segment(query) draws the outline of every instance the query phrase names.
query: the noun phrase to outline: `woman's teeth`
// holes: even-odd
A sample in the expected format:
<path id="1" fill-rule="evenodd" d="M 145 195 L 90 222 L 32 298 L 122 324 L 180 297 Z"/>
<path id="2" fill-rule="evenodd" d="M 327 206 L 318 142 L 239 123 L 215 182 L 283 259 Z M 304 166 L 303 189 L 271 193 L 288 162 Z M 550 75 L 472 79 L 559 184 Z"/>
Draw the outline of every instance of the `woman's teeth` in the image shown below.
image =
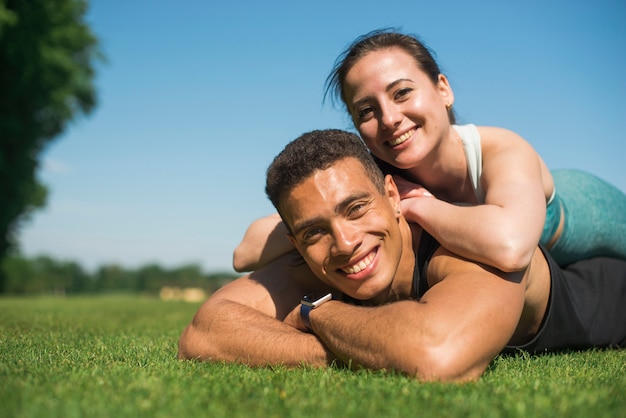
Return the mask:
<path id="1" fill-rule="evenodd" d="M 396 146 L 404 142 L 410 138 L 415 132 L 415 129 L 412 129 L 399 137 L 395 139 L 389 141 L 390 146 Z"/>

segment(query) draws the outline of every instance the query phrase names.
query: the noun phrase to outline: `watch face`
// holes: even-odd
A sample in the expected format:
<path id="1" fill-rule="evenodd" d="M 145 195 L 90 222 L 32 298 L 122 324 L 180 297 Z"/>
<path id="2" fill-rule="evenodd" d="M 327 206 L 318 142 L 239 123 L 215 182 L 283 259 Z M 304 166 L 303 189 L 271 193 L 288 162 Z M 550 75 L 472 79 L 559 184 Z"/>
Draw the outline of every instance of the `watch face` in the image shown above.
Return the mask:
<path id="1" fill-rule="evenodd" d="M 317 291 L 319 292 L 314 292 L 308 295 L 304 296 L 301 302 L 302 304 L 314 307 L 316 307 L 332 299 L 332 293 L 325 291 Z"/>

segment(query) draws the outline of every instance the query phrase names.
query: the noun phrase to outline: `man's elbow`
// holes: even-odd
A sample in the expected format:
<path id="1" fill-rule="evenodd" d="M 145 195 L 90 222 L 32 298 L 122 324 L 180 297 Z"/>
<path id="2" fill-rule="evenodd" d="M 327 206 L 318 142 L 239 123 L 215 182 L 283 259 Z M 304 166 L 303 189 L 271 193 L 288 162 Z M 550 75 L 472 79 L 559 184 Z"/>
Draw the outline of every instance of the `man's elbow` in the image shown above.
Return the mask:
<path id="1" fill-rule="evenodd" d="M 206 335 L 200 335 L 198 331 L 192 323 L 183 331 L 179 340 L 177 356 L 179 360 L 194 360 L 205 361 L 214 359 L 216 357 L 214 354 L 215 349 L 211 343 L 211 339 L 206 337 Z"/>
<path id="2" fill-rule="evenodd" d="M 177 356 L 179 360 L 190 360 L 194 358 L 191 352 L 190 335 L 191 332 L 190 329 L 192 325 L 188 325 L 185 329 L 181 335 L 178 345 L 178 351 Z"/>
<path id="3" fill-rule="evenodd" d="M 411 350 L 413 354 L 405 357 L 400 365 L 403 371 L 421 381 L 428 382 L 432 381 L 445 382 L 466 382 L 478 380 L 487 368 L 491 359 L 459 343 L 459 339 L 448 335 L 442 335 L 438 338 L 433 334 L 431 341 L 426 338 L 422 338 L 418 345 Z"/>
<path id="4" fill-rule="evenodd" d="M 444 382 L 460 383 L 474 381 L 479 379 L 487 368 L 487 365 L 475 365 L 465 364 L 457 358 L 452 358 L 449 356 L 438 354 L 437 355 L 429 356 L 416 366 L 416 370 L 415 377 L 422 382 L 433 382 L 431 381 Z"/>

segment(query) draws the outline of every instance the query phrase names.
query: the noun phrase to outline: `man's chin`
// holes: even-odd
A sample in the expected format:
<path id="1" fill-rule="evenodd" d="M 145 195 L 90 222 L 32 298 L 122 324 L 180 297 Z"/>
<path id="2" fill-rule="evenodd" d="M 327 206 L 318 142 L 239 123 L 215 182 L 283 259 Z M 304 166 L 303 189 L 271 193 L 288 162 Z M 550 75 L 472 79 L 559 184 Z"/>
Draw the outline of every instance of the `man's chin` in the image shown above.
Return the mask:
<path id="1" fill-rule="evenodd" d="M 377 299 L 381 299 L 382 293 L 386 292 L 377 291 L 371 288 L 369 289 L 358 289 L 357 291 L 346 293 L 352 298 L 362 302 L 370 302 Z"/>

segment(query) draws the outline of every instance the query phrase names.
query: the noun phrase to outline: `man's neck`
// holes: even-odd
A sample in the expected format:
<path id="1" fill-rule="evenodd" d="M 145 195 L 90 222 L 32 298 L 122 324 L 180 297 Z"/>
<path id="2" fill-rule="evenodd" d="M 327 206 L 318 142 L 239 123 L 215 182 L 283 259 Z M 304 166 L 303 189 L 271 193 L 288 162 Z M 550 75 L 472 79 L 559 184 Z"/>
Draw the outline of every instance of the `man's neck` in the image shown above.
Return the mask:
<path id="1" fill-rule="evenodd" d="M 416 267 L 416 252 L 419 246 L 422 229 L 418 224 L 409 224 L 403 217 L 398 221 L 402 236 L 403 249 L 394 280 L 388 293 L 383 300 L 374 301 L 378 304 L 381 304 L 410 299 L 413 293 L 413 281 L 414 271 Z"/>

